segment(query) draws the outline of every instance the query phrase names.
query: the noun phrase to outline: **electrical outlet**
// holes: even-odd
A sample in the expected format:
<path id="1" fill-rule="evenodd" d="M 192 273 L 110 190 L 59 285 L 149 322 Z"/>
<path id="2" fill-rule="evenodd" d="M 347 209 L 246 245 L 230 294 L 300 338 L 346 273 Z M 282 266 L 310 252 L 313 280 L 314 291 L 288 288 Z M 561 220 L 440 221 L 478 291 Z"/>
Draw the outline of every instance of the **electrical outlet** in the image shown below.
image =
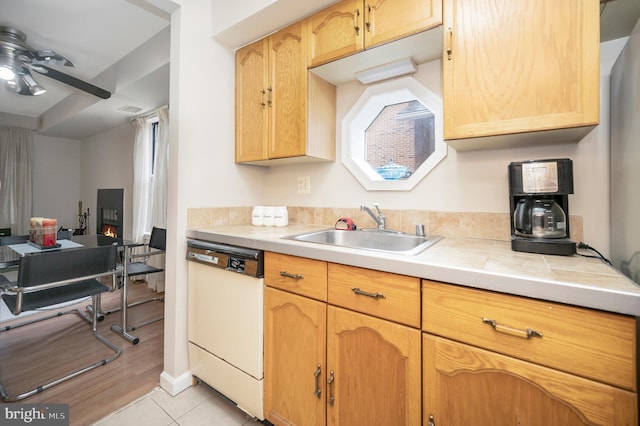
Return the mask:
<path id="1" fill-rule="evenodd" d="M 310 176 L 300 176 L 302 177 L 298 177 L 297 186 L 298 190 L 298 194 L 307 194 L 311 192 L 310 189 Z"/>

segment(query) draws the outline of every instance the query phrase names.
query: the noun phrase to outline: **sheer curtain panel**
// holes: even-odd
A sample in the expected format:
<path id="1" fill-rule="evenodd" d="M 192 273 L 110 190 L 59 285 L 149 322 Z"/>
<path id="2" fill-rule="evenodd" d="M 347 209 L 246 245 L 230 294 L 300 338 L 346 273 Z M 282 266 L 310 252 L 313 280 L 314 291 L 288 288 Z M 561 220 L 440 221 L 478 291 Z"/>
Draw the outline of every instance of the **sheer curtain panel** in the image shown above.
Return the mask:
<path id="1" fill-rule="evenodd" d="M 143 242 L 144 235 L 150 228 L 151 220 L 151 185 L 152 161 L 152 142 L 151 123 L 145 118 L 137 118 L 134 123 L 136 127 L 133 156 L 134 176 L 132 200 L 133 207 L 132 239 L 137 242 Z"/>
<path id="2" fill-rule="evenodd" d="M 152 196 L 152 226 L 166 228 L 167 195 L 168 179 L 168 151 L 169 137 L 169 112 L 167 107 L 163 107 L 157 110 L 158 122 L 156 145 L 156 152 Z"/>
<path id="3" fill-rule="evenodd" d="M 0 227 L 11 227 L 12 234 L 23 235 L 29 232 L 32 209 L 32 131 L 28 129 L 0 126 Z"/>
<path id="4" fill-rule="evenodd" d="M 168 107 L 163 107 L 157 110 L 158 121 L 154 165 L 154 175 L 152 185 L 152 192 L 151 225 L 166 229 L 167 194 L 168 178 L 168 172 L 169 114 Z M 163 292 L 165 287 L 164 279 L 165 273 L 148 275 L 147 282 L 149 287 L 159 292 Z M 152 256 L 149 263 L 153 266 L 160 267 L 164 265 L 166 255 L 162 255 Z"/>

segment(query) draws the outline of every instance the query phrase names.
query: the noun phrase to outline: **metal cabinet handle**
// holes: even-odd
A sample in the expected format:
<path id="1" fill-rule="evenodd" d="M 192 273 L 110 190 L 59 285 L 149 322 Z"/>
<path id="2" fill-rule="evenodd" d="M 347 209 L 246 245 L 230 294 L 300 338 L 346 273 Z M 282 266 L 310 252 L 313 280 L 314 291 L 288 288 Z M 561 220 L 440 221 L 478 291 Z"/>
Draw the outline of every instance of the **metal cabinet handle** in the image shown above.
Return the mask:
<path id="1" fill-rule="evenodd" d="M 321 390 L 319 381 L 319 377 L 321 373 L 321 367 L 319 363 L 314 373 L 314 377 L 315 385 L 314 395 L 319 399 L 321 398 Z"/>
<path id="2" fill-rule="evenodd" d="M 447 48 L 446 46 L 447 59 L 450 60 L 452 59 L 452 44 L 453 32 L 451 27 L 449 27 L 447 31 L 448 35 Z"/>
<path id="3" fill-rule="evenodd" d="M 283 270 L 281 271 L 280 272 L 280 276 L 293 279 L 295 280 L 299 280 L 304 279 L 304 276 L 300 274 L 292 274 Z"/>
<path id="4" fill-rule="evenodd" d="M 367 32 L 371 32 L 372 22 L 371 11 L 371 7 L 368 3 L 367 5 L 364 11 L 365 11 L 365 24 L 366 30 Z"/>
<path id="5" fill-rule="evenodd" d="M 354 27 L 356 35 L 359 35 L 359 29 L 360 31 L 359 23 L 359 19 L 360 13 L 359 9 L 356 9 L 354 13 Z"/>
<path id="6" fill-rule="evenodd" d="M 496 320 L 491 319 L 487 318 L 482 318 L 483 323 L 490 325 L 495 331 L 518 337 L 529 339 L 533 337 L 537 337 L 542 338 L 544 333 L 528 328 L 523 330 L 504 325 L 498 324 Z"/>
<path id="7" fill-rule="evenodd" d="M 333 388 L 332 384 L 333 384 L 335 378 L 334 377 L 334 371 L 332 370 L 331 369 L 330 374 L 327 383 L 329 386 L 329 393 L 328 404 L 331 406 L 335 405 L 334 404 L 334 398 L 332 390 Z"/>
<path id="8" fill-rule="evenodd" d="M 373 293 L 361 290 L 360 288 L 355 287 L 351 290 L 357 295 L 362 295 L 370 297 L 377 299 L 382 298 L 382 299 L 386 298 L 385 294 L 384 294 L 377 292 Z"/>
<path id="9" fill-rule="evenodd" d="M 265 89 L 261 89 L 261 105 L 263 108 L 267 105 L 266 104 L 264 100 L 264 96 L 266 92 L 266 90 Z"/>
<path id="10" fill-rule="evenodd" d="M 272 105 L 272 89 L 270 86 L 267 90 L 267 103 L 270 108 Z"/>

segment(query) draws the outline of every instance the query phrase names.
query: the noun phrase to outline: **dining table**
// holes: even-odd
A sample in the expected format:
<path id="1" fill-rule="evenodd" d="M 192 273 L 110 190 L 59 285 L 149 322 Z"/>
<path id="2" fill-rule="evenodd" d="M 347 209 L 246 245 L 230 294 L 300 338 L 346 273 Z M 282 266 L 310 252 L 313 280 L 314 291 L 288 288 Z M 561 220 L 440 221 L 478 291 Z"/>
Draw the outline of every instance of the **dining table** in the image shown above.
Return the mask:
<path id="1" fill-rule="evenodd" d="M 60 247 L 42 250 L 35 247 L 29 247 L 28 243 L 0 246 L 0 273 L 4 270 L 11 269 L 19 267 L 21 257 L 45 251 L 89 248 L 108 245 L 117 245 L 122 258 L 121 266 L 122 268 L 122 279 L 120 315 L 120 323 L 111 325 L 111 329 L 117 334 L 134 345 L 139 343 L 139 338 L 133 335 L 128 332 L 128 314 L 127 310 L 128 306 L 128 284 L 127 269 L 129 256 L 128 253 L 128 248 L 139 245 L 134 241 L 121 238 L 107 236 L 99 234 L 93 235 L 71 235 L 68 241 L 62 240 L 58 240 Z M 104 313 L 97 307 L 99 316 L 103 317 Z M 91 306 L 87 306 L 88 310 L 95 309 Z"/>

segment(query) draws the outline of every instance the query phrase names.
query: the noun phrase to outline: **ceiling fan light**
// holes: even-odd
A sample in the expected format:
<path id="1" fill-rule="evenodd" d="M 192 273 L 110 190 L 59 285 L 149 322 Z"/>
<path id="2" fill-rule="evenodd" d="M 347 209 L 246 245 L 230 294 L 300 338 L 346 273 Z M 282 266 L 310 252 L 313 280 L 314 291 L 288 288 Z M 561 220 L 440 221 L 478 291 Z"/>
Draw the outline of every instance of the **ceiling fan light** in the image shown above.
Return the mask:
<path id="1" fill-rule="evenodd" d="M 21 76 L 24 82 L 27 86 L 32 95 L 36 96 L 42 94 L 46 92 L 46 89 L 45 89 L 36 82 L 30 74 L 26 73 L 27 74 L 22 74 Z"/>
<path id="2" fill-rule="evenodd" d="M 40 95 L 45 93 L 47 91 L 42 86 L 38 85 L 30 87 L 29 88 L 29 89 L 34 96 Z"/>
<path id="3" fill-rule="evenodd" d="M 20 91 L 17 80 L 16 79 L 12 79 L 5 82 L 5 85 L 6 89 L 11 91 L 17 93 Z"/>
<path id="4" fill-rule="evenodd" d="M 1 66 L 0 67 L 0 79 L 2 79 L 6 81 L 12 80 L 15 78 L 15 74 L 13 70 L 9 67 L 5 65 Z"/>

